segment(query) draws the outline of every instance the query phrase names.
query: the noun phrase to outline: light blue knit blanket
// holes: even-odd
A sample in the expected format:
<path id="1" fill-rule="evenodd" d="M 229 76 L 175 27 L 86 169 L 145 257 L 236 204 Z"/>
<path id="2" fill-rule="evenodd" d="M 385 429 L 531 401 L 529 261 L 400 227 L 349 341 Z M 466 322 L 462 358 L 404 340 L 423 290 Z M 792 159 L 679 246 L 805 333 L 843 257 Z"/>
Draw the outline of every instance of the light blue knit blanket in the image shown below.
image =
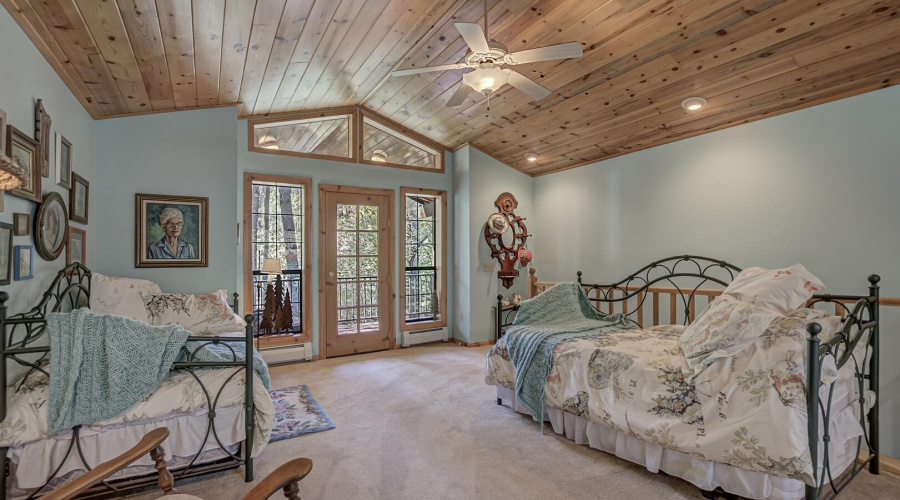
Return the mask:
<path id="1" fill-rule="evenodd" d="M 536 421 L 543 421 L 546 382 L 549 376 L 552 356 L 555 347 L 561 343 L 581 338 L 603 336 L 613 332 L 625 330 L 632 327 L 622 314 L 610 315 L 603 314 L 592 307 L 580 285 L 574 281 L 557 284 L 534 298 L 522 302 L 513 324 L 507 331 L 505 338 L 510 361 L 514 365 L 516 374 L 515 389 L 517 402 L 526 409 Z"/>
<path id="2" fill-rule="evenodd" d="M 174 362 L 187 360 L 183 347 L 190 352 L 197 350 L 191 361 L 233 361 L 232 351 L 224 345 L 205 345 L 201 342 L 186 342 L 191 332 L 180 326 L 153 327 L 145 323 L 117 316 L 96 314 L 86 309 L 79 309 L 69 313 L 55 313 L 48 316 L 51 355 L 48 412 L 48 432 L 53 433 L 79 425 L 106 420 L 120 414 L 149 396 L 168 375 Z M 269 380 L 267 365 L 254 349 L 254 369 L 268 390 Z M 229 342 L 238 360 L 245 360 L 245 348 L 243 344 Z"/>

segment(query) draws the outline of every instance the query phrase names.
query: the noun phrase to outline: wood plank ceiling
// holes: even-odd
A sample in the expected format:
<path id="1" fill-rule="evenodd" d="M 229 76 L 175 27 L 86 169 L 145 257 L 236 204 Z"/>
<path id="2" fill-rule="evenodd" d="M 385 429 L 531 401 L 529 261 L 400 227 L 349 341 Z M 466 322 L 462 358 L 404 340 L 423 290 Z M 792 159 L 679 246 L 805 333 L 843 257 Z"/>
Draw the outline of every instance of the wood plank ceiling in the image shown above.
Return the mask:
<path id="1" fill-rule="evenodd" d="M 516 69 L 554 92 L 538 103 L 507 85 L 491 97 L 490 108 L 473 94 L 458 109 L 444 106 L 461 81 L 462 70 L 391 78 L 391 70 L 460 62 L 467 52 L 453 22 L 483 22 L 482 0 L 0 0 L 95 118 L 178 109 L 239 104 L 242 117 L 360 104 L 451 149 L 468 142 L 511 166 L 535 176 L 896 84 L 900 78 L 900 0 L 488 0 L 490 36 L 514 51 L 570 41 L 582 42 L 583 58 L 521 65 Z M 679 103 L 694 94 L 708 99 L 708 105 L 698 112 L 686 112 Z M 541 155 L 535 164 L 523 159 L 526 151 Z"/>

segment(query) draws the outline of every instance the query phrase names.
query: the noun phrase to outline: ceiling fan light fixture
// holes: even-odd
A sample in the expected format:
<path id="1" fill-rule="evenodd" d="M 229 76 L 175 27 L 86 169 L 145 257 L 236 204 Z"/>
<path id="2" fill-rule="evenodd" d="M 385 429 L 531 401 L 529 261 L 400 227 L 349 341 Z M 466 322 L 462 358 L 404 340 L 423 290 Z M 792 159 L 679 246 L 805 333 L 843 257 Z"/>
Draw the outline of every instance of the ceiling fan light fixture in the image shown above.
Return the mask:
<path id="1" fill-rule="evenodd" d="M 463 82 L 467 85 L 471 87 L 485 95 L 495 92 L 508 82 L 510 77 L 508 70 L 504 70 L 492 65 L 485 65 L 486 67 L 481 67 L 473 71 L 463 75 Z"/>
<path id="2" fill-rule="evenodd" d="M 534 153 L 526 153 L 524 156 L 527 161 L 531 162 L 535 162 L 539 159 L 539 155 L 538 155 Z"/>
<path id="3" fill-rule="evenodd" d="M 261 148 L 273 150 L 278 150 L 279 148 L 277 144 L 277 139 L 270 135 L 264 135 L 259 139 L 258 143 Z"/>
<path id="4" fill-rule="evenodd" d="M 370 161 L 377 162 L 386 163 L 388 158 L 386 152 L 382 150 L 375 150 L 372 154 Z"/>
<path id="5" fill-rule="evenodd" d="M 707 100 L 702 97 L 696 96 L 687 98 L 681 104 L 684 109 L 688 111 L 696 111 L 702 108 L 707 104 Z"/>

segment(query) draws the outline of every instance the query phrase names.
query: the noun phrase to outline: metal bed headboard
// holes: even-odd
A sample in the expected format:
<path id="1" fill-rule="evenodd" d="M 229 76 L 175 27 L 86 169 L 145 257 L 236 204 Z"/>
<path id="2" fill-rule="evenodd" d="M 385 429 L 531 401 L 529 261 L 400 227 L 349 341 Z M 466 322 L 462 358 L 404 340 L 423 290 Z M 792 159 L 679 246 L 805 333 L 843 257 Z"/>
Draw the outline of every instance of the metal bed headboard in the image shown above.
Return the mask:
<path id="1" fill-rule="evenodd" d="M 187 371 L 197 382 L 203 391 L 208 407 L 206 433 L 197 453 L 188 464 L 173 471 L 175 479 L 193 477 L 237 468 L 244 465 L 246 482 L 253 481 L 253 435 L 255 406 L 253 399 L 253 316 L 248 314 L 243 318 L 247 324 L 244 337 L 189 336 L 190 347 L 182 346 L 183 361 L 174 363 L 172 369 Z M 0 387 L 8 387 L 8 360 L 28 369 L 20 384 L 37 371 L 49 377 L 47 366 L 50 353 L 47 316 L 55 312 L 67 312 L 90 305 L 91 271 L 79 263 L 73 263 L 60 270 L 35 307 L 26 312 L 7 317 L 8 292 L 0 291 Z M 216 406 L 225 386 L 242 370 L 245 374 L 245 439 L 233 454 L 221 441 L 215 428 Z M 142 476 L 106 481 L 82 494 L 78 498 L 95 498 L 116 495 L 156 484 L 157 473 Z M 74 452 L 86 470 L 92 470 L 82 452 L 79 439 L 80 425 L 72 428 L 72 439 L 64 456 L 57 467 L 44 484 L 30 493 L 26 500 L 37 498 L 51 490 L 50 486 L 67 460 Z M 241 368 L 228 377 L 216 394 L 211 394 L 194 371 L 205 368 Z M 221 362 L 201 362 L 195 360 L 196 353 L 205 345 L 220 344 L 227 346 L 232 354 L 232 360 Z M 10 467 L 7 448 L 0 448 L 0 500 L 6 500 Z M 211 436 L 226 457 L 202 464 L 196 464 Z M 245 359 L 240 361 L 230 344 L 244 343 Z M 6 418 L 7 401 L 4 396 L 0 401 L 0 421 Z M 239 310 L 239 295 L 234 293 L 231 308 L 236 314 Z"/>
<path id="2" fill-rule="evenodd" d="M 833 477 L 829 460 L 831 408 L 834 384 L 830 386 L 827 397 L 822 400 L 818 391 L 807 391 L 808 436 L 815 486 L 806 485 L 805 500 L 821 500 L 834 497 L 847 486 L 857 474 L 867 467 L 871 473 L 878 474 L 879 408 L 879 275 L 868 276 L 868 295 L 840 295 L 824 294 L 814 295 L 806 307 L 812 307 L 820 303 L 832 303 L 843 318 L 843 328 L 824 343 L 818 336 L 823 329 L 817 322 L 807 324 L 806 387 L 820 387 L 822 364 L 826 356 L 833 356 L 838 369 L 852 362 L 858 386 L 861 424 L 864 431 L 857 444 L 856 462 L 840 477 Z M 577 281 L 585 291 L 587 297 L 599 311 L 602 304 L 623 304 L 622 314 L 639 328 L 644 320 L 633 316 L 641 314 L 649 290 L 657 283 L 668 283 L 667 291 L 683 308 L 683 324 L 690 324 L 694 315 L 694 300 L 705 284 L 713 283 L 726 287 L 742 269 L 723 260 L 693 255 L 681 255 L 652 262 L 624 279 L 610 284 L 587 284 L 582 282 L 582 271 L 577 271 Z M 503 307 L 502 295 L 498 295 L 495 338 L 499 341 L 506 327 L 512 326 L 519 306 Z M 875 393 L 875 402 L 867 414 L 865 410 L 865 389 Z M 820 437 L 824 453 L 823 464 L 818 464 Z M 855 352 L 860 345 L 865 346 L 863 358 L 858 360 Z M 627 305 L 632 298 L 638 305 L 628 312 Z M 824 433 L 819 435 L 819 418 L 824 423 Z M 675 283 L 686 279 L 694 281 L 689 285 Z M 724 491 L 708 492 L 713 499 Z M 865 444 L 867 458 L 861 455 Z"/>

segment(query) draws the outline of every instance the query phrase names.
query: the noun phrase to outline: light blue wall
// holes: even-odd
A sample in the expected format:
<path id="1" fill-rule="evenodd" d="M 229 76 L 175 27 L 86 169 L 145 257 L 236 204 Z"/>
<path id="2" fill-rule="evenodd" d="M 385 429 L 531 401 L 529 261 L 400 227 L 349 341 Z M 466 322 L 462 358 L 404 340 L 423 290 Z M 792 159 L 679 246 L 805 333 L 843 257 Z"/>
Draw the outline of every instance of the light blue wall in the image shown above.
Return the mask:
<path id="1" fill-rule="evenodd" d="M 452 290 L 454 315 L 449 319 L 452 326 L 452 336 L 458 340 L 469 341 L 469 327 L 471 308 L 470 303 L 471 295 L 471 259 L 470 244 L 472 231 L 469 224 L 470 184 L 470 175 L 469 162 L 470 148 L 466 146 L 453 153 L 453 209 L 451 219 L 455 221 L 454 227 L 452 245 L 454 253 L 452 272 L 455 285 Z"/>
<path id="2" fill-rule="evenodd" d="M 318 283 L 318 184 L 333 184 L 395 190 L 395 221 L 401 221 L 400 187 L 413 187 L 448 191 L 448 213 L 453 213 L 455 200 L 453 195 L 452 164 L 454 155 L 446 154 L 445 173 L 437 173 L 375 166 L 336 161 L 330 161 L 250 152 L 246 146 L 248 142 L 248 121 L 242 120 L 236 123 L 237 140 L 239 145 L 237 158 L 239 186 L 237 196 L 242 200 L 243 173 L 249 172 L 290 175 L 313 178 L 313 205 L 315 213 L 312 232 L 315 236 L 312 247 L 312 275 Z M 311 309 L 313 313 L 314 350 L 318 354 L 318 336 L 320 320 L 318 312 L 318 294 L 314 285 Z M 453 290 L 455 275 L 452 269 L 448 269 L 448 291 Z M 398 333 L 398 344 L 401 340 L 399 335 L 400 305 L 398 300 L 395 329 Z M 452 216 L 448 220 L 447 235 L 454 235 L 454 222 Z M 242 288 L 243 271 L 233 273 L 238 286 Z M 448 262 L 454 262 L 454 245 L 449 245 L 448 250 Z M 453 318 L 453 300 L 448 299 L 448 318 Z M 394 291 L 400 289 L 399 273 L 395 273 Z M 395 248 L 399 249 L 403 231 L 398 230 Z M 395 269 L 400 269 L 400 258 L 398 250 L 395 254 Z M 237 265 L 242 268 L 242 259 Z M 235 213 L 239 218 L 243 214 Z"/>
<path id="3" fill-rule="evenodd" d="M 509 298 L 515 292 L 527 297 L 527 269 L 517 267 L 520 274 L 510 289 L 503 288 L 497 276 L 500 265 L 492 256 L 483 235 L 483 230 L 489 216 L 498 211 L 494 203 L 501 193 L 510 192 L 515 196 L 519 204 L 516 213 L 528 219 L 526 225 L 532 223 L 534 211 L 534 179 L 496 160 L 476 149 L 465 147 L 456 153 L 467 156 L 467 163 L 456 170 L 458 175 L 467 178 L 468 182 L 460 180 L 457 190 L 464 190 L 469 206 L 458 206 L 454 217 L 458 227 L 457 233 L 469 239 L 456 242 L 457 247 L 468 246 L 469 260 L 458 270 L 457 275 L 468 275 L 468 282 L 458 290 L 460 303 L 464 306 L 468 300 L 468 314 L 464 313 L 462 321 L 456 316 L 455 329 L 461 335 L 460 339 L 473 344 L 494 339 L 494 321 L 491 308 L 496 305 L 498 292 Z M 491 264 L 491 271 L 484 271 L 484 264 Z M 529 227 L 529 233 L 535 233 L 533 225 Z M 529 241 L 529 248 L 535 247 Z"/>
<path id="4" fill-rule="evenodd" d="M 222 289 L 235 291 L 235 271 L 238 259 L 237 218 L 237 140 L 235 134 L 236 108 L 227 107 L 102 120 L 96 123 L 96 179 L 93 186 L 97 203 L 93 208 L 92 221 L 98 244 L 94 246 L 92 268 L 103 274 L 148 279 L 159 283 L 163 291 L 193 293 Z M 209 197 L 209 266 L 204 268 L 134 268 L 135 211 L 135 193 Z"/>
<path id="5" fill-rule="evenodd" d="M 62 133 L 73 145 L 73 170 L 91 183 L 91 197 L 89 206 L 90 226 L 70 221 L 71 226 L 87 230 L 87 257 L 89 265 L 96 262 L 95 247 L 95 205 L 97 194 L 94 179 L 94 123 L 92 119 L 43 56 L 4 8 L 0 8 L 0 109 L 6 111 L 9 124 L 33 137 L 35 124 L 34 113 L 36 99 L 43 99 L 44 106 L 52 120 L 51 177 L 42 179 L 43 194 L 55 191 L 62 195 L 68 208 L 69 191 L 56 185 L 55 160 L 55 138 L 57 132 Z M 10 293 L 9 314 L 22 312 L 35 305 L 49 284 L 66 262 L 65 251 L 55 261 L 46 262 L 34 251 L 34 280 L 12 281 L 11 285 L 0 287 Z M 33 218 L 37 203 L 5 194 L 5 209 L 0 215 L 0 222 L 12 223 L 14 213 L 30 213 Z M 14 237 L 14 245 L 34 245 L 33 229 L 31 235 Z"/>
<path id="6" fill-rule="evenodd" d="M 900 297 L 900 87 L 893 87 L 681 141 L 564 172 L 535 178 L 536 220 L 537 276 L 546 281 L 572 280 L 577 270 L 584 270 L 586 280 L 606 282 L 620 279 L 647 263 L 660 258 L 687 253 L 725 259 L 741 267 L 759 266 L 776 267 L 802 262 L 835 293 L 858 294 L 865 293 L 869 273 L 882 275 L 882 295 Z M 893 361 L 900 352 L 900 308 L 883 308 L 881 396 L 882 447 L 887 454 L 900 457 L 900 364 Z"/>

